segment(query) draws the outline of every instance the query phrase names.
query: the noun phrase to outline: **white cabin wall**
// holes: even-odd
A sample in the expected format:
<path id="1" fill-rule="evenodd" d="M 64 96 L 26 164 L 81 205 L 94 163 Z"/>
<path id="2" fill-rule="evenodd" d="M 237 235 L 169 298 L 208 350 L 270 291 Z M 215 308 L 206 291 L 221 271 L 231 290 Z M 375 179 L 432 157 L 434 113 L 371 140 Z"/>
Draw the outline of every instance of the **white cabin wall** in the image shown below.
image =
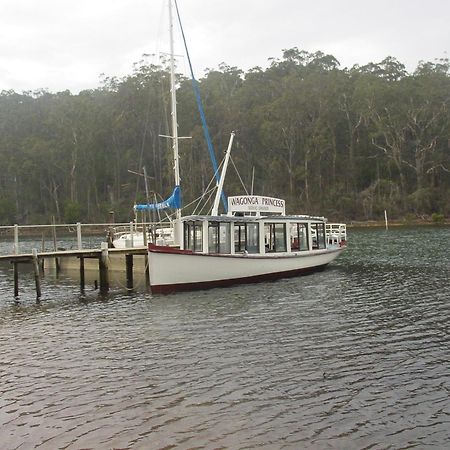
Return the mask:
<path id="1" fill-rule="evenodd" d="M 235 253 L 235 239 L 234 226 L 234 222 L 231 222 L 230 225 L 230 236 L 231 254 L 234 255 Z"/>
<path id="2" fill-rule="evenodd" d="M 287 221 L 289 222 L 286 222 L 286 249 L 289 254 L 291 251 L 291 222 Z"/>
<path id="3" fill-rule="evenodd" d="M 312 239 L 311 226 L 311 222 L 309 222 L 307 223 L 308 239 L 308 251 L 311 251 L 312 249 Z"/>
<path id="4" fill-rule="evenodd" d="M 181 249 L 184 249 L 184 245 L 182 237 L 183 235 L 183 224 L 181 220 L 176 219 L 173 224 L 173 228 L 174 234 L 173 233 L 174 245 L 176 246 L 180 246 Z"/>
<path id="5" fill-rule="evenodd" d="M 265 230 L 264 223 L 265 222 L 261 221 L 259 223 L 259 244 L 260 252 L 261 254 L 265 254 L 265 249 L 266 251 L 265 244 Z"/>
<path id="6" fill-rule="evenodd" d="M 202 242 L 203 244 L 202 253 L 209 253 L 209 242 L 208 237 L 209 239 L 208 230 L 208 220 L 207 222 L 206 220 L 202 222 Z"/>

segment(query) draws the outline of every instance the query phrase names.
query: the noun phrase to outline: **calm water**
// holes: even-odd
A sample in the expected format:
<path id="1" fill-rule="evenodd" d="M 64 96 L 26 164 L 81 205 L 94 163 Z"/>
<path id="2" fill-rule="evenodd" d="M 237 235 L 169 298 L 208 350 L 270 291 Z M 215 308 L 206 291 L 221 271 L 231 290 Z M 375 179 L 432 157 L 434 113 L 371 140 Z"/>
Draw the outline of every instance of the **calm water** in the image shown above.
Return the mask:
<path id="1" fill-rule="evenodd" d="M 450 439 L 450 288 L 449 227 L 399 230 L 350 230 L 350 249 L 323 273 L 271 283 L 154 298 L 140 289 L 129 295 L 119 284 L 109 296 L 101 297 L 90 286 L 81 297 L 76 280 L 47 276 L 43 284 L 44 299 L 36 305 L 32 276 L 21 272 L 21 303 L 12 300 L 12 274 L 8 265 L 0 269 L 0 448 L 5 449 L 101 449 L 122 448 L 145 449 L 256 449 L 361 449 L 448 448 Z"/>

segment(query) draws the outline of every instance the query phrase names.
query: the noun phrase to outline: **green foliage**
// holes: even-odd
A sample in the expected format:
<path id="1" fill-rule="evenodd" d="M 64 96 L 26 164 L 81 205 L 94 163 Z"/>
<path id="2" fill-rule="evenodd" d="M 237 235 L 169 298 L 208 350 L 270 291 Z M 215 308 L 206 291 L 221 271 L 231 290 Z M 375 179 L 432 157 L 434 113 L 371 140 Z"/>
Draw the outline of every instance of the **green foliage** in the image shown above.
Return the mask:
<path id="1" fill-rule="evenodd" d="M 288 207 L 315 214 L 329 213 L 341 220 L 381 219 L 386 208 L 392 217 L 414 217 L 439 211 L 449 214 L 450 178 L 450 64 L 448 59 L 420 63 L 415 72 L 409 75 L 403 64 L 390 56 L 379 62 L 343 70 L 332 55 L 293 48 L 284 50 L 280 59 L 271 58 L 269 68 L 254 68 L 245 73 L 238 68 L 223 64 L 207 73 L 199 82 L 210 132 L 218 158 L 226 148 L 231 130 L 237 131 L 232 157 L 248 190 L 255 172 L 254 192 L 286 198 Z M 55 94 L 45 91 L 18 93 L 6 90 L 0 94 L 0 190 L 0 223 L 29 222 L 54 216 L 61 221 L 106 221 L 113 209 L 116 220 L 127 221 L 133 218 L 132 204 L 145 197 L 143 178 L 134 174 L 146 166 L 150 189 L 164 199 L 173 191 L 171 143 L 159 135 L 169 135 L 169 78 L 166 68 L 139 61 L 129 76 L 105 78 L 101 88 L 73 95 L 68 91 Z M 185 204 L 202 194 L 213 175 L 190 80 L 178 77 L 179 135 L 193 137 L 180 142 L 180 158 L 183 195 Z M 240 178 L 229 169 L 225 189 L 228 194 L 244 193 Z"/>
<path id="2" fill-rule="evenodd" d="M 67 200 L 64 205 L 64 219 L 65 223 L 72 223 L 81 222 L 82 220 L 82 214 L 83 208 L 81 204 Z"/>
<path id="3" fill-rule="evenodd" d="M 6 198 L 0 198 L 0 223 L 3 224 L 13 224 L 15 220 L 15 213 L 16 213 L 13 202 L 10 199 Z"/>
<path id="4" fill-rule="evenodd" d="M 431 216 L 432 221 L 436 224 L 440 224 L 444 223 L 444 215 L 440 213 L 433 213 Z"/>

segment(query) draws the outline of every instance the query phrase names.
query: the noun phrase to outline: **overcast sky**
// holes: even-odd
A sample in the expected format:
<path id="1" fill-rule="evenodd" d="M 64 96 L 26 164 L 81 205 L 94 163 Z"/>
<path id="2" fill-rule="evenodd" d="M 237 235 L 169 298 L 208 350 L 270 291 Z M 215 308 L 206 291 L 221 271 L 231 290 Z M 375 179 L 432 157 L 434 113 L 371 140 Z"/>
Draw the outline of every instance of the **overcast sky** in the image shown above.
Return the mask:
<path id="1" fill-rule="evenodd" d="M 450 56 L 450 0 L 444 0 L 217 0 L 177 0 L 197 78 L 202 77 L 205 68 L 215 68 L 222 62 L 246 70 L 255 66 L 267 67 L 269 57 L 280 58 L 282 49 L 296 47 L 312 52 L 320 50 L 333 55 L 340 61 L 342 67 L 381 61 L 385 56 L 394 56 L 406 65 L 409 71 L 414 70 L 420 60 L 432 61 Z M 167 0 L 0 0 L 0 90 L 14 89 L 18 92 L 46 88 L 53 92 L 69 89 L 73 92 L 99 87 L 101 73 L 109 76 L 123 76 L 132 73 L 133 63 L 141 60 L 144 53 L 151 54 L 168 50 L 166 26 L 167 20 Z M 178 41 L 176 52 L 182 54 L 182 42 Z M 181 60 L 179 66 L 183 72 L 186 63 Z M 149 57 L 149 62 L 157 62 L 153 57 Z"/>

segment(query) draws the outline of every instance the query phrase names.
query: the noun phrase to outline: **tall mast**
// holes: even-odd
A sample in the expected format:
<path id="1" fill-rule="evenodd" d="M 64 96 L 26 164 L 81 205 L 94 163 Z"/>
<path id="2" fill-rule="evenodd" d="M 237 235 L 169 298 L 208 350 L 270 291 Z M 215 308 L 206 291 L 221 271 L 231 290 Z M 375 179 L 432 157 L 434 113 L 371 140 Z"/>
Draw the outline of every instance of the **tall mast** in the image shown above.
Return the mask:
<path id="1" fill-rule="evenodd" d="M 235 136 L 235 132 L 231 132 L 228 147 L 226 153 L 225 159 L 224 161 L 220 178 L 217 188 L 215 199 L 211 213 L 212 216 L 218 216 L 218 210 L 220 199 L 222 195 L 224 182 L 227 170 L 229 160 L 233 141 Z"/>
<path id="2" fill-rule="evenodd" d="M 170 41 L 170 74 L 171 96 L 172 135 L 172 144 L 174 159 L 174 165 L 175 185 L 180 187 L 179 155 L 178 144 L 178 134 L 177 111 L 176 93 L 175 72 L 174 45 L 173 29 L 172 6 L 172 0 L 169 0 L 169 19 Z M 181 216 L 181 212 L 178 208 L 176 213 L 178 220 Z"/>

